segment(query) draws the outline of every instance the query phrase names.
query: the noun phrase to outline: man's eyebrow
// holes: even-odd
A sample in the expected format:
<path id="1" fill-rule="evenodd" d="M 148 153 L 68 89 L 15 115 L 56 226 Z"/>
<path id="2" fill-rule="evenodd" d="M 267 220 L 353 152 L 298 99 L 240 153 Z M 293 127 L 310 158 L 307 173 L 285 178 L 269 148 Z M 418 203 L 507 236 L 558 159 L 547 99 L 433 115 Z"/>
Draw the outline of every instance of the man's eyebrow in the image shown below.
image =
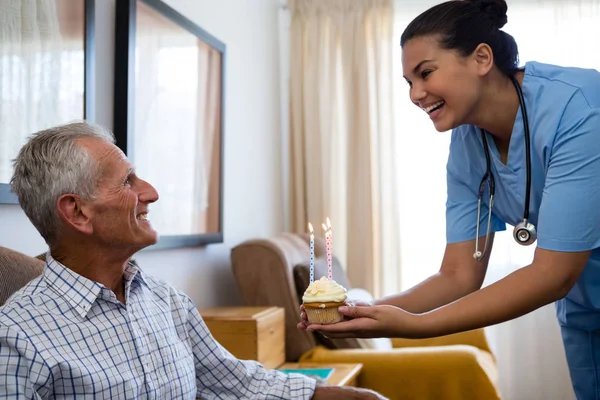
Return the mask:
<path id="1" fill-rule="evenodd" d="M 421 67 L 426 63 L 434 61 L 435 60 L 430 59 L 427 59 L 420 61 L 413 69 L 412 71 L 415 75 Z M 406 79 L 407 79 L 405 76 L 403 77 Z"/>
<path id="2" fill-rule="evenodd" d="M 126 172 L 126 176 L 129 176 L 135 173 L 135 168 L 133 166 L 129 166 Z"/>

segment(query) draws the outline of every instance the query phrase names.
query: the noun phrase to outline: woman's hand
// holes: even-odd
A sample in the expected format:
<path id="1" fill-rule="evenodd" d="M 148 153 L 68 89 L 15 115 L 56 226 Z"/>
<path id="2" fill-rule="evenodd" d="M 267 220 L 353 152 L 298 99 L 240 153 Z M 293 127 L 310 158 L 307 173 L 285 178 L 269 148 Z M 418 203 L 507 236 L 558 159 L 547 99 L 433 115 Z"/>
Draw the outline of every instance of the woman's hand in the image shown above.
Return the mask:
<path id="1" fill-rule="evenodd" d="M 369 302 L 361 300 L 347 300 L 346 302 L 345 300 L 345 305 L 351 307 L 357 307 L 355 306 L 365 307 L 374 306 L 373 302 Z M 301 318 L 302 322 L 298 323 L 297 328 L 301 330 L 306 330 L 306 328 L 310 325 L 307 319 L 306 313 L 305 313 L 303 304 L 300 307 L 301 314 Z"/>
<path id="2" fill-rule="evenodd" d="M 327 337 L 332 338 L 344 338 L 349 337 L 370 338 L 391 337 L 418 338 L 428 336 L 427 330 L 420 315 L 409 313 L 397 307 L 386 305 L 380 305 L 371 307 L 353 306 L 354 307 L 343 306 L 339 308 L 339 312 L 349 319 L 338 323 L 325 325 L 313 324 L 307 325 L 306 329 L 309 331 L 318 331 Z"/>
<path id="3" fill-rule="evenodd" d="M 299 324 L 298 322 L 297 328 L 301 330 L 306 330 L 309 324 L 307 318 L 306 313 L 304 307 L 304 305 L 301 305 L 300 308 L 301 315 L 300 313 L 301 318 L 301 322 Z"/>

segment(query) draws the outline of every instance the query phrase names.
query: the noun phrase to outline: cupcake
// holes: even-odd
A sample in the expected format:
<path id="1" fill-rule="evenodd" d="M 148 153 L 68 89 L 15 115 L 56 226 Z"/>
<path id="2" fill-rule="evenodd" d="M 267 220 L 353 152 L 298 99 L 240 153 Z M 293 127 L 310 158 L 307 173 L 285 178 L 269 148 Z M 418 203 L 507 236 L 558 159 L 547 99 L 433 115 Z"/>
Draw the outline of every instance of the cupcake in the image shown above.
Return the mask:
<path id="1" fill-rule="evenodd" d="M 311 283 L 306 290 L 302 298 L 304 307 L 309 324 L 330 324 L 340 322 L 344 317 L 338 312 L 338 307 L 343 306 L 347 297 L 347 293 L 346 289 L 335 281 L 325 277 Z"/>

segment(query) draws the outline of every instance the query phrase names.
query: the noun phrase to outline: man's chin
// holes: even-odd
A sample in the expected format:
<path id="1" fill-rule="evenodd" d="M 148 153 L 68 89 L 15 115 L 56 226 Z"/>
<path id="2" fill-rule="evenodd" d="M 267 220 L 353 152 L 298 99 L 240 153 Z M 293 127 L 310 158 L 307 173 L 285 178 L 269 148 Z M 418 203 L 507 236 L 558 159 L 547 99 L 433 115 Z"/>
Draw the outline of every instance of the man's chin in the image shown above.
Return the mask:
<path id="1" fill-rule="evenodd" d="M 157 232 L 154 232 L 154 234 L 150 236 L 149 235 L 148 242 L 147 246 L 151 246 L 157 244 L 159 239 L 159 236 Z"/>
<path id="2" fill-rule="evenodd" d="M 141 236 L 138 238 L 136 247 L 138 248 L 138 251 L 144 248 L 154 245 L 158 243 L 159 237 L 158 233 L 154 231 L 150 232 L 145 232 L 143 236 Z"/>

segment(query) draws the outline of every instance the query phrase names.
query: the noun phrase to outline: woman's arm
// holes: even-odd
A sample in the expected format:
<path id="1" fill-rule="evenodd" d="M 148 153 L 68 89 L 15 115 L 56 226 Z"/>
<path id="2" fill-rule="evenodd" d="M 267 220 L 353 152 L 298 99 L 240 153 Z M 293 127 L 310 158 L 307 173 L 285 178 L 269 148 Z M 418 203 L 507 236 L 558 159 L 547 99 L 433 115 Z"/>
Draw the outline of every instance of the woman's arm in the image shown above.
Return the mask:
<path id="1" fill-rule="evenodd" d="M 322 331 L 327 337 L 388 337 L 423 338 L 441 336 L 497 324 L 519 317 L 565 296 L 574 285 L 584 268 L 590 255 L 589 251 L 572 253 L 551 251 L 537 248 L 533 263 L 516 271 L 486 288 L 475 291 L 449 304 L 424 313 L 413 313 L 394 306 L 386 305 L 370 307 L 341 307 L 340 312 L 352 319 L 340 323 L 328 325 L 309 325 L 308 330 Z"/>
<path id="2" fill-rule="evenodd" d="M 538 308 L 562 298 L 569 292 L 578 279 L 584 268 L 590 255 L 589 251 L 568 253 L 564 252 L 551 251 L 538 248 L 531 264 L 512 273 L 497 282 L 452 303 L 422 315 L 423 336 L 438 336 L 483 327 L 500 323 L 522 316 Z"/>
<path id="3" fill-rule="evenodd" d="M 451 244 L 447 245 L 439 272 L 413 287 L 399 294 L 380 299 L 374 302 L 375 305 L 390 305 L 401 308 L 412 313 L 423 313 L 445 305 L 469 294 L 481 288 L 484 280 L 495 233 L 490 233 L 488 246 L 490 249 L 485 257 L 479 262 L 472 257 L 475 250 L 475 240 Z M 480 239 L 480 247 L 482 242 Z"/>
<path id="4" fill-rule="evenodd" d="M 480 289 L 484 280 L 494 239 L 493 231 L 488 240 L 489 251 L 480 262 L 472 258 L 475 251 L 475 240 L 450 244 L 447 245 L 439 272 L 404 292 L 379 299 L 369 304 L 362 302 L 355 302 L 350 299 L 349 305 L 365 306 L 370 305 L 388 305 L 400 308 L 411 313 L 419 314 L 427 312 L 452 302 L 473 292 Z M 301 322 L 297 325 L 298 329 L 307 329 L 308 322 L 302 305 L 301 308 Z"/>
<path id="5" fill-rule="evenodd" d="M 564 110 L 551 149 L 538 216 L 537 248 L 531 264 L 514 272 L 498 282 L 446 306 L 425 314 L 423 319 L 428 335 L 436 335 L 495 324 L 520 316 L 566 296 L 579 278 L 590 256 L 592 249 L 600 248 L 600 210 L 597 203 L 600 193 L 600 114 L 600 108 L 592 106 L 580 90 L 575 93 Z M 592 277 L 586 282 L 582 282 L 592 294 L 597 291 L 597 284 Z"/>

